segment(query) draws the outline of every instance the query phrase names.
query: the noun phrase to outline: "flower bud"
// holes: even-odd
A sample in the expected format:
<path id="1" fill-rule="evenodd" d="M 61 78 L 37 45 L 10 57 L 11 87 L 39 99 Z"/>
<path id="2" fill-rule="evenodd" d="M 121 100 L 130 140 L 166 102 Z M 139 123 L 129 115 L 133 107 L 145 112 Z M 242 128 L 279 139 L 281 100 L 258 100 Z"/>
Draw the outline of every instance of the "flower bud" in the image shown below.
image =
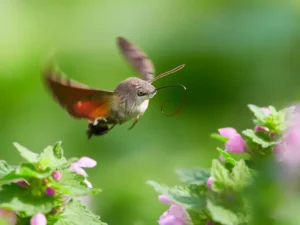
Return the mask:
<path id="1" fill-rule="evenodd" d="M 262 126 L 256 126 L 255 129 L 256 132 L 267 132 L 270 130 L 266 127 Z"/>
<path id="2" fill-rule="evenodd" d="M 53 173 L 52 171 L 52 176 L 54 180 L 59 181 L 61 178 L 61 173 L 58 171 L 54 171 Z"/>
<path id="3" fill-rule="evenodd" d="M 166 195 L 159 195 L 158 199 L 160 199 L 158 200 L 165 204 L 172 204 L 173 202 L 169 200 L 168 196 Z"/>
<path id="4" fill-rule="evenodd" d="M 20 187 L 26 188 L 30 185 L 24 180 L 20 180 L 16 182 Z"/>
<path id="5" fill-rule="evenodd" d="M 41 213 L 37 213 L 39 214 L 36 214 L 32 217 L 30 221 L 30 225 L 45 225 L 47 224 L 47 220 L 44 214 Z"/>
<path id="6" fill-rule="evenodd" d="M 49 180 L 47 179 L 43 179 L 42 182 L 43 185 L 47 185 L 49 182 Z"/>
<path id="7" fill-rule="evenodd" d="M 210 189 L 212 189 L 212 184 L 214 180 L 213 177 L 209 177 L 207 181 L 207 185 L 208 189 L 212 190 Z"/>
<path id="8" fill-rule="evenodd" d="M 50 187 L 48 187 L 45 192 L 46 195 L 50 196 L 54 196 L 55 194 L 55 189 L 54 189 Z"/>

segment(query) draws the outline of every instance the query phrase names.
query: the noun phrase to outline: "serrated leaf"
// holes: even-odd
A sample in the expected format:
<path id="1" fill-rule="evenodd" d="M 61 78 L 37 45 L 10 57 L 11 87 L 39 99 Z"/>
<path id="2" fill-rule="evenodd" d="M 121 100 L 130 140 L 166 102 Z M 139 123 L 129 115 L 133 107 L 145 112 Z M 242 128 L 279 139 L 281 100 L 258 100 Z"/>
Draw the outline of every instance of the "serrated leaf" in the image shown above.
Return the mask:
<path id="1" fill-rule="evenodd" d="M 260 122 L 264 122 L 266 117 L 267 117 L 266 115 L 260 107 L 250 104 L 248 106 L 251 111 L 252 111 L 254 115 Z"/>
<path id="2" fill-rule="evenodd" d="M 64 158 L 66 157 L 57 158 L 54 154 L 53 148 L 52 146 L 48 146 L 48 147 L 43 150 L 45 151 L 43 151 L 38 159 L 39 164 L 44 168 L 48 168 L 47 167 L 54 169 L 59 167 L 67 162 L 68 161 Z"/>
<path id="3" fill-rule="evenodd" d="M 91 194 L 95 194 L 99 192 L 101 190 L 97 189 L 91 189 L 84 183 L 85 177 L 72 171 L 67 170 L 63 170 L 61 174 L 61 180 L 52 184 L 57 189 L 58 189 L 66 195 L 75 197 L 84 196 Z"/>
<path id="4" fill-rule="evenodd" d="M 271 115 L 277 115 L 277 111 L 275 107 L 271 106 L 268 107 L 271 113 Z"/>
<path id="5" fill-rule="evenodd" d="M 180 187 L 176 187 L 170 188 L 165 185 L 161 185 L 156 182 L 152 181 L 148 181 L 147 184 L 151 185 L 158 192 L 162 194 L 167 195 L 170 200 L 180 204 L 184 206 L 186 209 L 190 209 L 194 211 L 198 212 L 204 209 L 205 207 L 205 196 L 188 193 L 190 192 Z"/>
<path id="6" fill-rule="evenodd" d="M 28 162 L 33 163 L 37 162 L 38 157 L 39 155 L 29 150 L 23 146 L 15 142 L 13 143 L 16 148 L 19 152 L 22 157 L 28 161 Z"/>
<path id="7" fill-rule="evenodd" d="M 227 140 L 229 139 L 219 134 L 215 133 L 213 133 L 212 135 L 211 133 L 211 138 L 218 140 L 225 143 L 225 142 L 229 141 Z"/>
<path id="8" fill-rule="evenodd" d="M 62 141 L 59 141 L 53 145 L 53 150 L 54 156 L 58 159 L 59 159 L 63 158 L 64 154 L 62 146 Z"/>
<path id="9" fill-rule="evenodd" d="M 264 148 L 266 148 L 272 146 L 276 144 L 276 142 L 268 142 L 264 140 L 258 136 L 256 134 L 253 130 L 249 129 L 245 130 L 242 133 L 249 138 L 255 143 L 260 145 Z"/>
<path id="10" fill-rule="evenodd" d="M 218 222 L 223 225 L 237 225 L 239 224 L 239 220 L 237 215 L 233 212 L 220 206 L 217 206 L 213 204 L 210 200 L 207 200 L 207 208 L 209 211 L 212 217 L 213 221 Z"/>
<path id="11" fill-rule="evenodd" d="M 54 225 L 83 225 L 81 224 L 88 225 L 106 225 L 106 223 L 102 222 L 101 221 L 99 216 L 95 215 L 90 211 L 79 201 L 75 200 L 71 200 L 68 204 L 64 210 L 62 214 L 60 214 L 56 222 L 54 222 Z"/>
<path id="12" fill-rule="evenodd" d="M 207 223 L 207 221 L 208 217 L 206 212 L 197 212 L 190 210 L 186 210 L 189 215 L 190 219 L 192 223 L 191 224 L 194 225 L 206 225 Z M 188 223 L 189 225 L 190 225 L 190 223 Z"/>
<path id="13" fill-rule="evenodd" d="M 235 181 L 235 187 L 240 190 L 244 188 L 252 182 L 252 178 L 251 173 L 244 160 L 239 160 L 241 161 L 238 161 L 232 171 L 233 180 Z"/>
<path id="14" fill-rule="evenodd" d="M 232 158 L 230 154 L 218 147 L 217 146 L 217 150 L 224 159 L 229 163 L 233 165 L 237 164 L 236 163 L 236 161 Z"/>
<path id="15" fill-rule="evenodd" d="M 208 179 L 210 175 L 210 170 L 208 169 L 198 168 L 195 168 L 191 169 L 177 169 L 176 172 L 178 174 L 180 181 L 181 181 L 189 185 L 193 184 L 200 185 L 206 184 L 207 180 Z"/>
<path id="16" fill-rule="evenodd" d="M 0 208 L 3 208 L 14 211 L 20 211 L 26 213 L 27 216 L 31 216 L 39 212 L 43 213 L 47 213 L 51 211 L 52 208 L 56 207 L 55 197 L 45 196 L 42 192 L 40 197 L 31 196 L 30 189 L 25 189 L 21 187 L 14 183 L 10 183 L 12 184 L 7 184 L 2 186 L 2 190 L 0 192 Z"/>
<path id="17" fill-rule="evenodd" d="M 1 160 L 0 161 L 0 178 L 4 176 L 6 174 L 7 174 L 13 170 L 14 169 L 5 162 L 7 161 Z"/>
<path id="18" fill-rule="evenodd" d="M 51 175 L 51 169 L 49 168 L 43 171 L 40 171 L 35 168 L 35 166 L 30 163 L 22 163 L 19 167 L 13 170 L 7 174 L 0 178 L 0 181 L 9 181 L 17 179 L 25 179 L 34 178 L 43 179 Z"/>
<path id="19" fill-rule="evenodd" d="M 211 176 L 212 176 L 214 180 L 212 184 L 212 187 L 213 191 L 218 192 L 222 191 L 225 189 L 230 188 L 233 186 L 233 182 L 230 175 L 229 171 L 217 160 L 213 160 L 212 165 L 211 172 Z"/>

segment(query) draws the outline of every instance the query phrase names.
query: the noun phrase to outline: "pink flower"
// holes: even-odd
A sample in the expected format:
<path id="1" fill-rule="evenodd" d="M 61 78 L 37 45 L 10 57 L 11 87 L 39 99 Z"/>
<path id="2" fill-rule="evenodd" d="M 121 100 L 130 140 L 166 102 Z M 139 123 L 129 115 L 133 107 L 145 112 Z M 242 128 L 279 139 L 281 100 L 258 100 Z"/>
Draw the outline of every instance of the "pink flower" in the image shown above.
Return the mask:
<path id="1" fill-rule="evenodd" d="M 221 135 L 229 139 L 227 141 L 225 144 L 226 150 L 229 152 L 241 153 L 245 151 L 246 147 L 246 143 L 245 142 L 242 138 L 240 134 L 238 134 L 236 130 L 233 128 L 221 128 L 218 130 L 220 134 Z"/>
<path id="2" fill-rule="evenodd" d="M 85 168 L 91 168 L 96 166 L 97 162 L 94 160 L 90 158 L 86 157 L 83 157 L 78 160 L 78 161 L 73 163 L 69 169 L 72 171 L 74 171 L 79 174 L 85 177 L 88 177 L 88 175 L 82 167 Z M 86 179 L 85 180 L 86 185 L 90 188 L 92 188 L 92 184 Z"/>
<path id="3" fill-rule="evenodd" d="M 207 186 L 211 191 L 212 187 L 212 184 L 214 180 L 213 177 L 209 177 L 207 181 Z"/>
<path id="4" fill-rule="evenodd" d="M 281 141 L 275 148 L 275 153 L 279 161 L 283 161 L 288 164 L 293 165 L 300 164 L 300 126 L 293 126 L 286 130 L 285 134 L 283 136 Z"/>
<path id="5" fill-rule="evenodd" d="M 268 117 L 269 113 L 270 115 L 271 113 L 270 109 L 266 107 L 262 107 L 261 109 Z"/>
<path id="6" fill-rule="evenodd" d="M 49 196 L 54 196 L 55 194 L 55 189 L 54 189 L 50 187 L 49 187 L 45 190 L 45 194 Z"/>
<path id="7" fill-rule="evenodd" d="M 45 225 L 47 224 L 47 220 L 44 214 L 41 213 L 37 213 L 39 214 L 36 214 L 32 217 L 30 221 L 30 225 Z"/>
<path id="8" fill-rule="evenodd" d="M 61 178 L 61 173 L 58 171 L 54 171 L 53 173 L 52 171 L 52 176 L 54 180 L 59 181 Z"/>
<path id="9" fill-rule="evenodd" d="M 188 220 L 189 220 L 189 216 L 185 210 L 184 207 L 171 201 L 170 201 L 166 195 L 160 195 L 159 198 L 160 201 L 165 204 L 169 204 L 170 206 L 170 208 L 160 216 L 160 218 L 158 222 L 161 225 L 186 225 Z"/>
<path id="10" fill-rule="evenodd" d="M 5 223 L 6 221 L 8 225 L 15 225 L 17 221 L 17 217 L 15 213 L 13 211 L 5 209 L 1 209 L 0 207 L 0 218 L 4 220 Z"/>
<path id="11" fill-rule="evenodd" d="M 209 221 L 205 224 L 208 225 L 214 225 L 213 221 Z"/>

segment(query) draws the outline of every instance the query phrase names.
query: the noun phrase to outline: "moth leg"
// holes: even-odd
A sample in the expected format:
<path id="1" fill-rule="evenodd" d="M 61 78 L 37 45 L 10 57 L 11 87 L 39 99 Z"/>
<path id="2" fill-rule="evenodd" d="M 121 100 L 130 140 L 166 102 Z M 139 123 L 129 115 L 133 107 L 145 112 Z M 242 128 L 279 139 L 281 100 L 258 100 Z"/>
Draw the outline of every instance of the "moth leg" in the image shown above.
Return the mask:
<path id="1" fill-rule="evenodd" d="M 136 118 L 133 124 L 132 125 L 128 130 L 131 130 L 137 123 L 142 116 L 144 114 L 139 114 Z"/>
<path id="2" fill-rule="evenodd" d="M 104 123 L 97 123 L 97 125 L 94 125 L 94 122 L 89 122 L 88 125 L 87 133 L 88 137 L 89 140 L 93 135 L 96 136 L 101 136 L 107 133 L 114 128 L 116 124 L 113 124 L 109 129 L 108 124 Z"/>

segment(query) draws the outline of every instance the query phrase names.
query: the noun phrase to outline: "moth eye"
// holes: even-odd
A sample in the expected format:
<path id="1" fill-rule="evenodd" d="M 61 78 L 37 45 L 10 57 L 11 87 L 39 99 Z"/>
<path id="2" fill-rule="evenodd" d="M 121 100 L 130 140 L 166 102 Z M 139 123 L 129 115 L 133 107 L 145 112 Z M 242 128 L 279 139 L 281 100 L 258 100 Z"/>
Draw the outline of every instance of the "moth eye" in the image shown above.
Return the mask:
<path id="1" fill-rule="evenodd" d="M 141 91 L 138 91 L 137 94 L 139 96 L 143 96 L 147 94 Z"/>

